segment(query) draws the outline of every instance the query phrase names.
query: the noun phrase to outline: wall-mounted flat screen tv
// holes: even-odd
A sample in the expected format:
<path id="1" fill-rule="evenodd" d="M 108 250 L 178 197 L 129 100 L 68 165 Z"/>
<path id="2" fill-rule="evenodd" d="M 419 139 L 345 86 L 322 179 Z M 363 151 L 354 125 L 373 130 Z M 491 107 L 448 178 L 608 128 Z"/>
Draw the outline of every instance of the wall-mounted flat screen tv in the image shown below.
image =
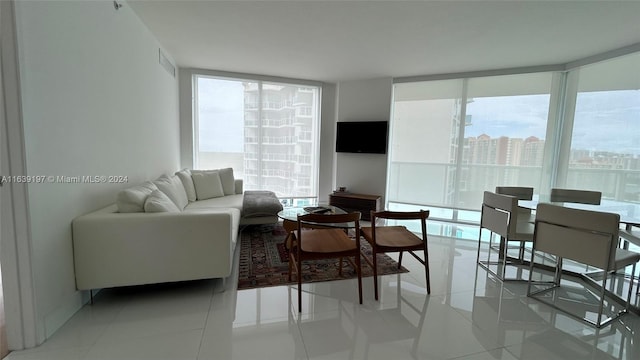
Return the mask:
<path id="1" fill-rule="evenodd" d="M 387 149 L 388 121 L 357 121 L 349 122 L 337 122 L 336 135 L 336 152 L 343 153 L 358 153 L 381 154 L 385 154 Z"/>

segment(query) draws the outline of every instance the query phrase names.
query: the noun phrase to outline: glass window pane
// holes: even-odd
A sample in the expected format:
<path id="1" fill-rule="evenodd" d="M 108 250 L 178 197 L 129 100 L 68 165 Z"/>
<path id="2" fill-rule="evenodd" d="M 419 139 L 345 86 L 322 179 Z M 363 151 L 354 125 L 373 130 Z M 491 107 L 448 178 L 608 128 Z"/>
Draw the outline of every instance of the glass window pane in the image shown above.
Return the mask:
<path id="1" fill-rule="evenodd" d="M 244 85 L 242 81 L 220 79 L 200 76 L 196 78 L 197 83 L 196 102 L 197 106 L 196 110 L 197 140 L 196 145 L 197 169 L 210 169 L 230 167 L 234 168 L 234 176 L 238 178 L 244 178 L 245 113 Z"/>
<path id="2" fill-rule="evenodd" d="M 550 102 L 550 92 L 553 73 L 541 73 L 413 83 L 394 85 L 394 95 L 391 138 L 390 163 L 387 199 L 391 202 L 445 206 L 466 209 L 478 209 L 482 201 L 482 195 L 485 190 L 493 190 L 497 186 L 531 186 L 538 189 L 540 183 Z"/>
<path id="3" fill-rule="evenodd" d="M 575 71 L 579 71 L 579 76 L 567 177 L 565 187 L 602 191 L 604 199 L 640 202 L 640 54 L 637 53 L 612 60 L 587 66 Z"/>
<path id="4" fill-rule="evenodd" d="M 225 79 L 197 76 L 197 108 L 197 169 L 233 167 L 235 176 L 243 179 L 245 190 L 272 190 L 280 197 L 317 197 L 319 106 L 320 88 L 310 86 Z"/>
<path id="5" fill-rule="evenodd" d="M 455 161 L 458 148 L 458 137 L 461 118 L 460 115 L 463 80 L 440 81 L 400 84 L 394 84 L 394 97 L 390 136 L 390 161 L 387 200 L 392 202 L 415 204 L 452 205 L 452 189 L 454 189 Z"/>
<path id="6" fill-rule="evenodd" d="M 496 186 L 525 186 L 539 188 L 541 181 L 546 132 L 549 109 L 552 74 L 548 73 L 515 75 L 469 79 L 464 142 L 460 180 L 458 207 L 472 208 L 481 203 L 484 190 L 493 191 Z"/>

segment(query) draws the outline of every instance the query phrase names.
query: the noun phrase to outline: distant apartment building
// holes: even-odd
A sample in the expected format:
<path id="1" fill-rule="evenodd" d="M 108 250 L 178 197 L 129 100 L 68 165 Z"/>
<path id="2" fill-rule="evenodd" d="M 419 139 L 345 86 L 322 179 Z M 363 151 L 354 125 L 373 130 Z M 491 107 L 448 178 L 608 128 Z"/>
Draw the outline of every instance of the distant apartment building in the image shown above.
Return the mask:
<path id="1" fill-rule="evenodd" d="M 312 147 L 316 146 L 317 116 L 313 111 L 317 106 L 318 97 L 317 89 L 277 84 L 263 84 L 260 88 L 257 83 L 244 83 L 245 110 L 244 119 L 244 189 L 268 189 L 274 191 L 279 197 L 303 197 L 315 193 L 317 169 L 317 159 L 310 155 Z"/>

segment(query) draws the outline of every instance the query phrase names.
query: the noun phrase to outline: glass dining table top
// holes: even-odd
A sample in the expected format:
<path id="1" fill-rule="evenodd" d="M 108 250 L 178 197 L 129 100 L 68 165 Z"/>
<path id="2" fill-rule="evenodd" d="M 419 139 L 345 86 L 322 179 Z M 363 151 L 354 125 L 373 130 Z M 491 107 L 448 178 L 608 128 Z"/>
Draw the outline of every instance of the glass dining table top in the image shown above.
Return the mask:
<path id="1" fill-rule="evenodd" d="M 292 207 L 286 207 L 277 214 L 277 216 L 285 221 L 297 222 L 298 215 L 302 215 L 307 214 L 314 212 L 322 214 L 346 214 L 347 212 L 340 208 L 335 206 L 329 205 L 320 205 L 318 206 Z M 356 223 L 350 222 L 348 223 L 323 223 L 322 225 L 324 226 L 340 228 L 354 228 Z"/>
<path id="2" fill-rule="evenodd" d="M 548 203 L 560 206 L 586 210 L 605 212 L 614 213 L 620 215 L 620 223 L 630 226 L 640 226 L 640 211 L 638 211 L 639 207 L 633 204 L 629 204 L 603 199 L 600 205 L 587 204 L 564 202 L 550 202 L 547 197 L 542 196 L 538 199 L 530 200 L 521 200 L 518 202 L 518 206 L 530 209 L 535 210 L 539 203 Z"/>

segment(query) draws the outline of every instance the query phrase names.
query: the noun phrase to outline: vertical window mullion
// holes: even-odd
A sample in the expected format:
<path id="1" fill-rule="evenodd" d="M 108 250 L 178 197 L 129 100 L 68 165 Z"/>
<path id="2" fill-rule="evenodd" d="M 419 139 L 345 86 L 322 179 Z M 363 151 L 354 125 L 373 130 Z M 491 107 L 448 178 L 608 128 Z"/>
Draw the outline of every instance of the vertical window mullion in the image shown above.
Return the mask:
<path id="1" fill-rule="evenodd" d="M 454 199 L 453 204 L 457 205 L 459 202 L 460 184 L 462 177 L 462 165 L 463 161 L 465 129 L 467 108 L 468 79 L 464 79 L 462 83 L 462 90 L 460 104 L 460 113 L 458 123 L 458 136 L 455 169 L 456 167 L 455 176 Z"/>
<path id="2" fill-rule="evenodd" d="M 569 165 L 571 154 L 571 146 L 578 88 L 579 71 L 571 71 L 566 74 L 563 95 L 563 109 L 556 133 L 558 139 L 557 144 L 557 153 L 554 166 L 556 173 L 553 179 L 552 187 L 565 187 L 567 181 L 569 169 Z"/>
<path id="3" fill-rule="evenodd" d="M 194 168 L 197 168 L 199 165 L 199 152 L 198 150 L 200 146 L 199 137 L 199 121 L 198 98 L 199 93 L 198 90 L 198 79 L 201 77 L 197 75 L 193 75 L 192 78 L 192 142 L 193 140 L 192 155 Z"/>
<path id="4" fill-rule="evenodd" d="M 257 123 L 257 161 L 257 174 L 258 188 L 261 189 L 263 188 L 263 166 L 262 162 L 263 158 L 263 141 L 262 137 L 263 133 L 262 129 L 263 121 L 263 108 L 264 104 L 263 99 L 263 81 L 258 81 L 258 99 L 257 103 L 259 104 L 258 108 Z"/>

